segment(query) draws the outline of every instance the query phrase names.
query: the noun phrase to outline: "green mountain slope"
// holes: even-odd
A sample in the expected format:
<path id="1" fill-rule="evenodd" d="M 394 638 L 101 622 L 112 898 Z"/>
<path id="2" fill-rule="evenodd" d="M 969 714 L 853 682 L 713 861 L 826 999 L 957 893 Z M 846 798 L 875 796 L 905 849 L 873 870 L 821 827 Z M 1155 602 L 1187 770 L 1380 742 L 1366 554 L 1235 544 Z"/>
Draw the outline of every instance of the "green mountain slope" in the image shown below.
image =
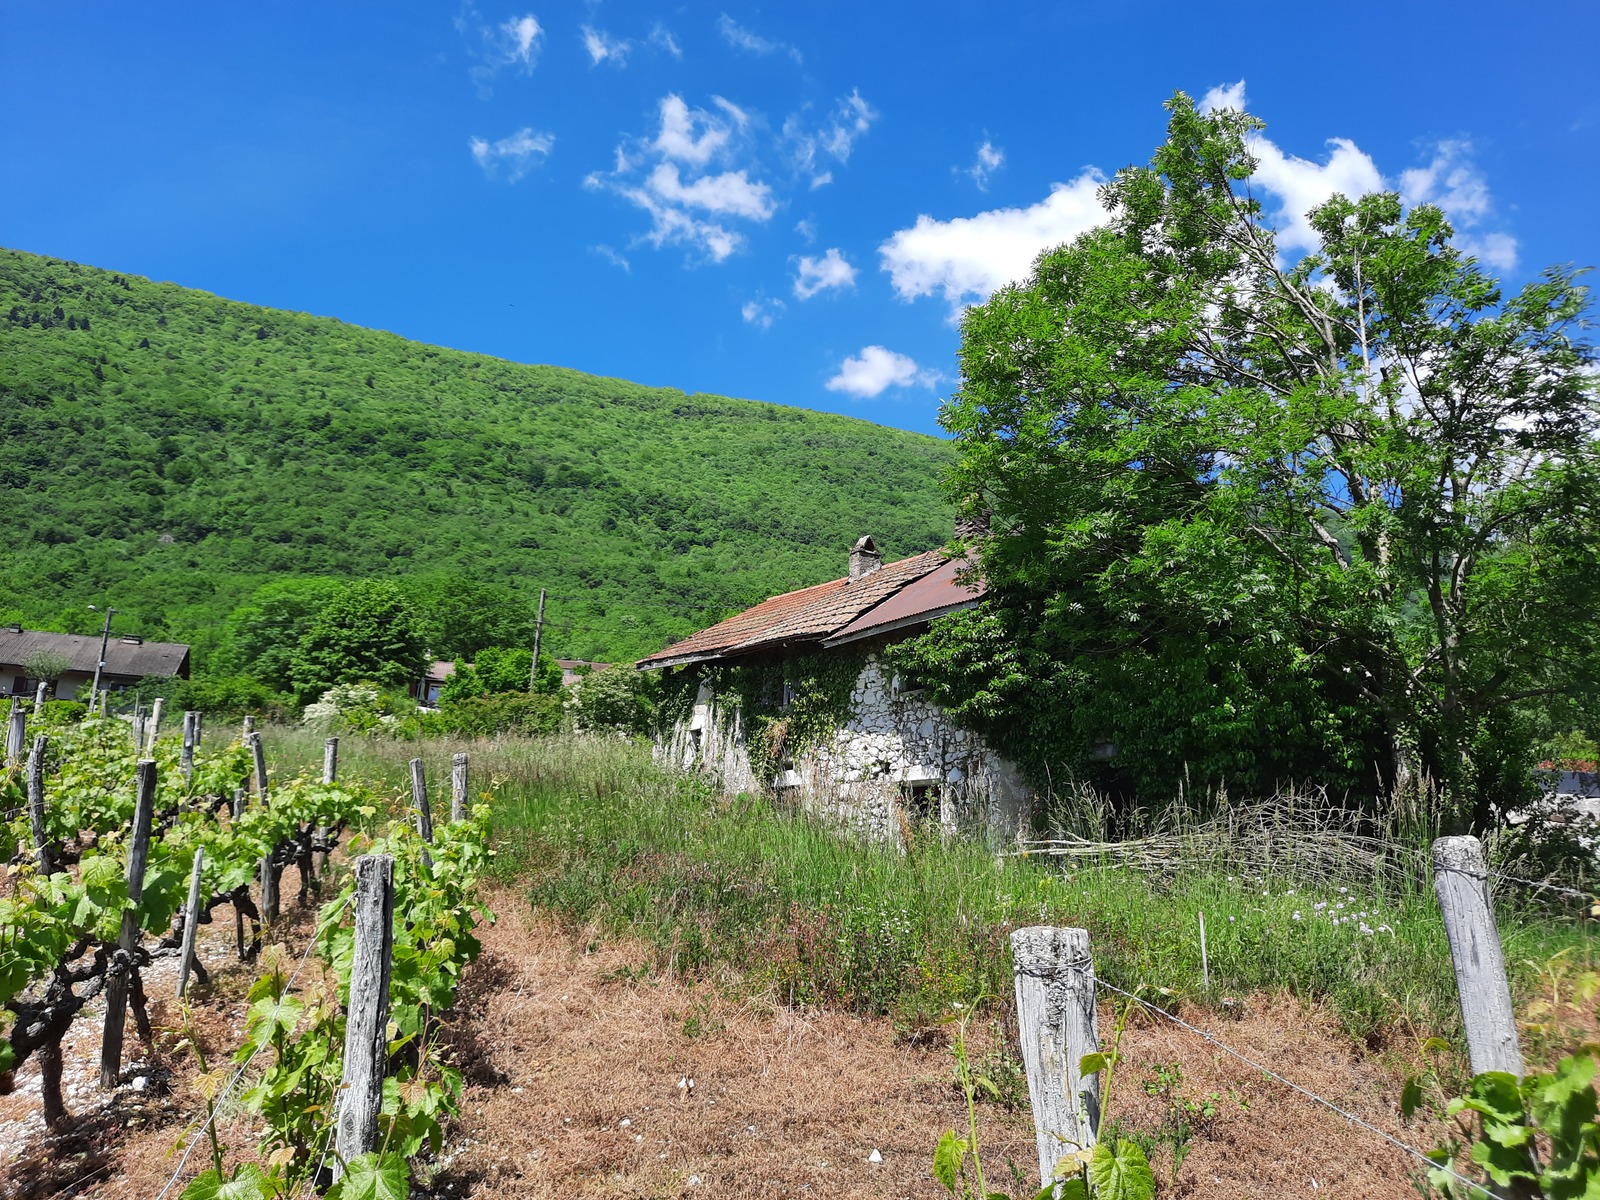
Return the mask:
<path id="1" fill-rule="evenodd" d="M 952 518 L 935 485 L 951 454 L 938 440 L 834 415 L 662 389 L 428 346 L 331 320 L 236 303 L 193 290 L 0 249 L 0 617 L 76 630 L 96 623 L 84 604 L 109 601 L 126 614 L 118 628 L 193 641 L 203 661 L 230 610 L 260 582 L 295 575 L 475 577 L 550 597 L 548 646 L 561 655 L 617 659 L 644 653 L 766 595 L 842 575 L 850 542 L 867 531 L 895 558 L 946 540 Z"/>

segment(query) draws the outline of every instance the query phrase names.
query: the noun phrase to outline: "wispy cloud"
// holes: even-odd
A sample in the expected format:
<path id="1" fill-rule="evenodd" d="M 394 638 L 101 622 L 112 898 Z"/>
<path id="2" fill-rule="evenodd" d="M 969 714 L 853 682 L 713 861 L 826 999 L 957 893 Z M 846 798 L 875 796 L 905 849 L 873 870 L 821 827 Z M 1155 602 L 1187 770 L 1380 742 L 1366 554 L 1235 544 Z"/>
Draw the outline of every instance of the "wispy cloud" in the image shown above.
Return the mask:
<path id="1" fill-rule="evenodd" d="M 1438 141 L 1429 164 L 1402 172 L 1399 191 L 1406 205 L 1433 204 L 1444 210 L 1457 230 L 1456 242 L 1462 250 L 1503 271 L 1515 269 L 1518 259 L 1518 241 L 1507 233 L 1482 229 L 1483 223 L 1494 213 L 1494 203 L 1487 181 L 1472 158 L 1473 146 L 1466 138 Z"/>
<path id="2" fill-rule="evenodd" d="M 475 136 L 469 139 L 469 149 L 474 160 L 490 178 L 496 177 L 503 169 L 509 182 L 515 182 L 523 177 L 534 167 L 548 158 L 555 144 L 554 134 L 547 132 L 536 132 L 532 128 L 526 127 L 506 137 L 493 141 Z"/>
<path id="3" fill-rule="evenodd" d="M 803 61 L 800 51 L 790 44 L 766 38 L 734 21 L 727 13 L 722 13 L 716 24 L 717 31 L 728 44 L 738 49 L 759 55 L 767 55 L 780 52 L 786 54 L 797 64 Z"/>
<path id="4" fill-rule="evenodd" d="M 734 167 L 727 159 L 745 146 L 750 118 L 742 108 L 721 97 L 714 97 L 711 110 L 692 107 L 676 94 L 669 94 L 658 103 L 658 125 L 653 134 L 626 142 L 616 149 L 614 170 L 589 175 L 586 185 L 618 194 L 650 217 L 652 228 L 639 239 L 656 247 L 679 243 L 699 250 L 714 263 L 723 261 L 744 246 L 745 237 L 729 221 L 767 222 L 778 208 L 771 185 L 753 176 L 751 167 Z"/>
<path id="5" fill-rule="evenodd" d="M 1468 139 L 1445 139 L 1434 144 L 1428 164 L 1402 171 L 1397 184 L 1383 175 L 1372 158 L 1348 138 L 1330 138 L 1327 159 L 1317 162 L 1286 154 L 1270 139 L 1259 133 L 1250 138 L 1250 149 L 1259 162 L 1251 181 L 1276 197 L 1279 206 L 1274 218 L 1280 248 L 1308 251 L 1319 243 L 1306 215 L 1337 192 L 1353 199 L 1377 191 L 1398 190 L 1405 205 L 1435 204 L 1445 212 L 1457 231 L 1456 245 L 1502 271 L 1515 268 L 1519 245 L 1512 235 L 1484 227 L 1495 210 L 1489 184 L 1473 160 L 1473 146 Z M 1199 108 L 1207 112 L 1229 109 L 1244 111 L 1247 103 L 1245 80 L 1212 88 L 1202 97 Z"/>
<path id="6" fill-rule="evenodd" d="M 940 294 L 950 305 L 954 317 L 967 302 L 984 300 L 996 290 L 1027 275 L 1040 251 L 1069 241 L 1107 218 L 1096 194 L 1104 178 L 1091 168 L 1068 184 L 1054 184 L 1048 198 L 1025 208 L 1001 208 L 943 222 L 922 214 L 912 227 L 897 231 L 878 248 L 884 270 L 889 272 L 895 292 L 904 300 Z"/>
<path id="7" fill-rule="evenodd" d="M 606 244 L 599 244 L 588 247 L 591 251 L 612 265 L 621 269 L 625 272 L 631 273 L 631 263 L 627 258 L 612 247 Z"/>
<path id="8" fill-rule="evenodd" d="M 858 399 L 875 398 L 890 387 L 903 388 L 914 386 L 932 387 L 943 379 L 938 372 L 922 368 L 910 357 L 877 344 L 864 347 L 857 355 L 847 357 L 841 364 L 838 372 L 824 383 L 828 390 L 845 393 Z"/>
<path id="9" fill-rule="evenodd" d="M 1003 167 L 1005 160 L 1004 150 L 994 146 L 990 140 L 986 139 L 977 149 L 974 163 L 969 167 L 962 169 L 962 173 L 970 177 L 980 191 L 987 191 L 990 176 Z"/>
<path id="10" fill-rule="evenodd" d="M 797 171 L 809 177 L 813 189 L 832 182 L 833 176 L 827 160 L 842 165 L 848 162 L 856 140 L 867 133 L 879 114 L 860 94 L 857 88 L 849 94 L 839 99 L 827 118 L 818 128 L 808 128 L 799 113 L 787 118 L 782 129 L 781 138 Z"/>
<path id="11" fill-rule="evenodd" d="M 744 321 L 764 331 L 771 328 L 776 319 L 785 311 L 786 306 L 782 300 L 758 296 L 745 302 L 741 307 L 741 315 Z"/>
<path id="12" fill-rule="evenodd" d="M 666 28 L 664 24 L 658 22 L 653 25 L 648 39 L 649 44 L 674 58 L 682 59 L 683 52 L 679 43 L 671 31 Z"/>
<path id="13" fill-rule="evenodd" d="M 809 244 L 816 241 L 817 228 L 815 220 L 810 218 L 806 218 L 798 221 L 793 230 L 801 236 L 803 240 Z"/>
<path id="14" fill-rule="evenodd" d="M 855 286 L 856 269 L 845 259 L 838 248 L 829 248 L 822 257 L 803 256 L 798 259 L 796 276 L 793 283 L 793 293 L 797 299 L 806 300 L 826 290 L 851 288 Z"/>
<path id="15" fill-rule="evenodd" d="M 482 97 L 490 96 L 496 78 L 502 70 L 510 69 L 526 75 L 536 67 L 545 31 L 533 13 L 513 17 L 500 22 L 488 22 L 470 2 L 463 5 L 455 21 L 456 30 L 468 41 L 469 51 L 478 60 L 468 71 Z"/>
<path id="16" fill-rule="evenodd" d="M 634 44 L 629 40 L 613 38 L 608 33 L 585 24 L 580 31 L 585 48 L 591 59 L 591 65 L 598 65 L 604 62 L 610 62 L 613 66 L 620 67 L 625 65 L 627 56 Z"/>

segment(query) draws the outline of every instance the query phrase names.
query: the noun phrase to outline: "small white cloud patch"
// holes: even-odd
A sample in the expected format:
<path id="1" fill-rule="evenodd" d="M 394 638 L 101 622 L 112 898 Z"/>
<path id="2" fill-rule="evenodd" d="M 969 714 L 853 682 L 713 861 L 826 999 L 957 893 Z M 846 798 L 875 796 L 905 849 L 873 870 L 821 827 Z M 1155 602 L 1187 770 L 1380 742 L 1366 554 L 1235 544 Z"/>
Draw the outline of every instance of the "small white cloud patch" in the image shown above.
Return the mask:
<path id="1" fill-rule="evenodd" d="M 680 45 L 671 31 L 666 28 L 662 23 L 658 22 L 652 28 L 648 40 L 650 45 L 674 58 L 680 59 L 684 56 Z"/>
<path id="2" fill-rule="evenodd" d="M 785 304 L 780 300 L 759 296 L 744 303 L 741 307 L 741 315 L 744 321 L 764 331 L 770 328 L 774 322 L 785 310 Z"/>
<path id="3" fill-rule="evenodd" d="M 954 316 L 966 302 L 986 300 L 997 289 L 1027 276 L 1039 252 L 1069 242 L 1082 233 L 1107 219 L 1096 193 L 1104 178 L 1091 168 L 1069 184 L 1054 184 L 1048 198 L 1025 208 L 1003 208 L 942 222 L 922 214 L 911 228 L 899 230 L 879 247 L 883 270 L 890 272 L 892 286 L 903 300 L 940 294 L 951 305 Z"/>
<path id="4" fill-rule="evenodd" d="M 987 191 L 990 176 L 1004 165 L 1005 157 L 1003 150 L 994 146 L 990 140 L 986 139 L 977 149 L 975 163 L 965 171 L 980 191 Z"/>
<path id="5" fill-rule="evenodd" d="M 457 30 L 470 43 L 471 53 L 479 60 L 469 71 L 481 97 L 487 98 L 491 94 L 495 78 L 502 69 L 513 68 L 530 75 L 537 62 L 544 34 L 543 28 L 533 14 L 513 17 L 495 26 L 485 22 L 478 10 L 470 3 L 465 4 L 454 23 Z"/>
<path id="6" fill-rule="evenodd" d="M 828 390 L 845 393 L 859 399 L 873 399 L 890 387 L 905 388 L 913 385 L 932 386 L 941 378 L 938 373 L 922 369 L 912 358 L 877 344 L 863 347 L 859 354 L 847 357 L 836 374 L 824 384 Z"/>
<path id="7" fill-rule="evenodd" d="M 798 173 L 810 176 L 813 190 L 832 182 L 833 174 L 826 164 L 828 158 L 841 165 L 847 163 L 857 139 L 867 133 L 879 114 L 860 94 L 857 88 L 839 99 L 821 126 L 813 129 L 806 126 L 799 114 L 791 115 L 782 126 L 781 138 Z"/>
<path id="8" fill-rule="evenodd" d="M 553 149 L 555 138 L 552 133 L 535 131 L 526 127 L 506 137 L 493 141 L 475 136 L 469 139 L 469 149 L 474 160 L 490 178 L 496 177 L 503 168 L 510 182 L 516 182 L 549 156 Z"/>
<path id="9" fill-rule="evenodd" d="M 627 55 L 633 47 L 629 40 L 612 38 L 609 34 L 586 24 L 580 31 L 585 48 L 591 59 L 591 65 L 598 65 L 609 61 L 612 65 L 620 67 L 625 65 Z"/>
<path id="10" fill-rule="evenodd" d="M 856 270 L 842 255 L 838 248 L 829 248 L 821 258 L 805 256 L 799 258 L 793 286 L 794 295 L 801 300 L 807 300 L 825 290 L 855 287 Z"/>
<path id="11" fill-rule="evenodd" d="M 716 24 L 717 31 L 730 46 L 759 55 L 767 55 L 779 52 L 785 53 L 797 64 L 802 62 L 801 52 L 792 45 L 766 38 L 739 24 L 724 12 L 720 16 Z"/>
<path id="12" fill-rule="evenodd" d="M 1408 205 L 1433 204 L 1444 210 L 1457 230 L 1457 243 L 1462 250 L 1503 271 L 1514 270 L 1518 260 L 1518 242 L 1507 233 L 1481 230 L 1480 226 L 1493 212 L 1494 205 L 1487 181 L 1472 160 L 1473 145 L 1463 138 L 1437 142 L 1432 159 L 1426 166 L 1405 171 L 1401 174 L 1400 191 L 1403 202 Z"/>

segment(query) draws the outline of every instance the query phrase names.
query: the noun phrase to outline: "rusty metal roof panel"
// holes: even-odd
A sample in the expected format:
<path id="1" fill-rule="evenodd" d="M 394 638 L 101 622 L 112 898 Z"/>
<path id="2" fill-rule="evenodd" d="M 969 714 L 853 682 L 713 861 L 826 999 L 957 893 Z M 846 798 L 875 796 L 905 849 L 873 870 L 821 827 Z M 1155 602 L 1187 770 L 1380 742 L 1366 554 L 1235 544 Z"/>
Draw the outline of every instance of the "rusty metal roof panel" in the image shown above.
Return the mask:
<path id="1" fill-rule="evenodd" d="M 854 640 L 880 630 L 905 627 L 921 618 L 929 619 L 942 613 L 956 610 L 976 602 L 986 592 L 986 584 L 976 574 L 975 564 L 968 558 L 958 558 L 945 561 L 935 569 L 916 579 L 833 634 L 829 641 Z M 962 575 L 975 576 L 963 582 Z"/>

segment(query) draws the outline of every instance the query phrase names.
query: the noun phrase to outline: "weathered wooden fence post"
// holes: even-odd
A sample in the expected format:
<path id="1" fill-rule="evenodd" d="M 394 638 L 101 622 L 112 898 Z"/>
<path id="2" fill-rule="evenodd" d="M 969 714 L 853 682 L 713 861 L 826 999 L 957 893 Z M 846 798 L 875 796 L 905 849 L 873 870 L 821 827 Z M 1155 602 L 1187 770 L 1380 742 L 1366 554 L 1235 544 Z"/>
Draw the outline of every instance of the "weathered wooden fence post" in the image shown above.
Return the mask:
<path id="1" fill-rule="evenodd" d="M 48 690 L 48 681 L 41 680 L 37 686 L 34 705 L 34 711 L 36 716 L 40 714 L 46 701 Z"/>
<path id="2" fill-rule="evenodd" d="M 242 817 L 244 811 L 246 798 L 246 790 L 243 786 L 235 788 L 231 809 L 232 816 L 236 819 Z"/>
<path id="3" fill-rule="evenodd" d="M 184 914 L 184 927 L 176 995 L 180 1001 L 184 998 L 195 954 L 201 886 L 201 878 L 203 858 L 203 848 L 197 847 L 193 865 L 187 903 Z"/>
<path id="4" fill-rule="evenodd" d="M 146 742 L 144 752 L 148 755 L 153 756 L 160 723 L 163 715 L 165 701 L 163 697 L 157 697 L 153 703 L 145 732 Z"/>
<path id="5" fill-rule="evenodd" d="M 452 759 L 452 821 L 461 821 L 470 817 L 469 790 L 469 756 L 465 753 L 456 753 Z"/>
<path id="6" fill-rule="evenodd" d="M 278 876 L 273 867 L 273 851 L 260 858 L 259 867 L 261 908 L 261 919 L 264 926 L 271 926 L 277 923 L 279 916 Z"/>
<path id="7" fill-rule="evenodd" d="M 135 957 L 139 939 L 137 908 L 142 896 L 144 877 L 148 859 L 157 779 L 155 761 L 141 758 L 137 764 L 135 805 L 126 878 L 128 897 L 133 907 L 123 913 L 117 953 L 106 976 L 106 1011 L 100 1062 L 102 1088 L 115 1088 L 120 1074 L 121 1055 L 128 1000 L 137 967 Z"/>
<path id="8" fill-rule="evenodd" d="M 20 698 L 13 697 L 10 704 L 5 747 L 5 764 L 7 768 L 15 768 L 21 765 L 26 742 L 26 711 Z"/>
<path id="9" fill-rule="evenodd" d="M 180 756 L 180 770 L 187 781 L 192 780 L 196 745 L 198 741 L 199 725 L 199 713 L 190 709 L 183 714 L 182 737 Z"/>
<path id="10" fill-rule="evenodd" d="M 354 927 L 354 944 L 345 1045 L 336 1126 L 337 1162 L 344 1162 L 376 1149 L 378 1142 L 378 1118 L 382 1104 L 383 1083 L 388 1059 L 386 1029 L 388 1015 L 393 933 L 393 859 L 386 855 L 368 855 L 357 858 Z"/>
<path id="11" fill-rule="evenodd" d="M 27 806 L 37 865 L 41 876 L 49 876 L 53 871 L 53 857 L 49 841 L 44 798 L 45 761 L 48 748 L 48 739 L 42 734 L 35 738 L 28 762 L 27 773 Z"/>
<path id="12" fill-rule="evenodd" d="M 256 795 L 260 803 L 265 806 L 269 803 L 270 793 L 263 745 L 260 733 L 252 732 L 248 738 L 252 756 Z"/>
<path id="13" fill-rule="evenodd" d="M 247 715 L 243 717 L 242 728 L 242 737 L 246 739 L 254 732 L 255 724 L 255 719 L 253 715 Z"/>
<path id="14" fill-rule="evenodd" d="M 424 764 L 422 758 L 410 759 L 410 767 L 413 803 L 416 810 L 418 831 L 424 841 L 431 844 L 433 840 L 433 824 L 428 796 Z"/>
<path id="15" fill-rule="evenodd" d="M 1433 843 L 1434 884 L 1452 954 L 1472 1073 L 1503 1070 L 1521 1078 L 1524 1069 L 1504 958 L 1489 898 L 1487 862 L 1480 841 L 1471 835 L 1440 838 Z"/>
<path id="16" fill-rule="evenodd" d="M 1095 1145 L 1100 1121 L 1100 1082 L 1098 1074 L 1081 1075 L 1080 1059 L 1099 1050 L 1095 981 L 1087 930 L 1033 925 L 1011 933 L 1020 1040 L 1034 1120 L 1042 1182 L 1049 1183 L 1062 1156 Z"/>
<path id="17" fill-rule="evenodd" d="M 312 865 L 312 876 L 321 876 L 326 872 L 331 850 L 329 843 L 330 831 L 327 826 L 319 826 L 316 830 L 313 846 Z M 337 782 L 339 737 L 330 737 L 325 740 L 322 779 L 323 784 L 331 785 Z"/>

